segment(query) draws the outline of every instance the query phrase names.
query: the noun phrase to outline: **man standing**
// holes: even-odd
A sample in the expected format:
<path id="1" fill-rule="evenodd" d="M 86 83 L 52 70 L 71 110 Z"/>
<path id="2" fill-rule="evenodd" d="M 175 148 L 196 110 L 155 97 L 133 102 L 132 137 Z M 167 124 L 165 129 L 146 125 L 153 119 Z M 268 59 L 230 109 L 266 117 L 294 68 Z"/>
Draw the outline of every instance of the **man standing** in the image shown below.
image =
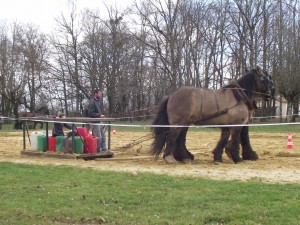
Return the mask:
<path id="1" fill-rule="evenodd" d="M 102 102 L 103 93 L 100 89 L 96 89 L 95 91 L 94 89 L 94 95 L 92 99 L 90 100 L 88 108 L 88 113 L 89 117 L 94 118 L 100 118 L 104 117 L 103 112 L 103 100 Z M 104 126 L 98 125 L 93 125 L 95 124 L 91 125 L 92 131 L 93 136 L 98 137 L 97 150 L 98 154 L 101 150 L 102 147 L 102 151 L 106 151 L 105 136 L 105 131 Z"/>

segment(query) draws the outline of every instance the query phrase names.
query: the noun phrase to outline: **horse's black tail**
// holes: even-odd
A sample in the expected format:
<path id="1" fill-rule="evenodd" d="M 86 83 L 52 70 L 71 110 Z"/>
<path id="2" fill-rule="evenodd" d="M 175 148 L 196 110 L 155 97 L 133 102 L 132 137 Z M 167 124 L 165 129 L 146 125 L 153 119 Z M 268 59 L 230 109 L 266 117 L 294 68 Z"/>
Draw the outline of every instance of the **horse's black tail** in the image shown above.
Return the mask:
<path id="1" fill-rule="evenodd" d="M 152 127 L 152 131 L 154 138 L 154 140 L 151 146 L 150 153 L 156 156 L 157 157 L 161 154 L 164 148 L 166 141 L 166 136 L 168 135 L 170 128 L 166 126 L 167 127 L 159 127 L 159 125 L 169 125 L 169 123 L 167 111 L 167 104 L 170 96 L 166 96 L 161 102 L 158 108 L 157 114 L 152 123 L 152 125 L 158 125 L 158 127 Z"/>

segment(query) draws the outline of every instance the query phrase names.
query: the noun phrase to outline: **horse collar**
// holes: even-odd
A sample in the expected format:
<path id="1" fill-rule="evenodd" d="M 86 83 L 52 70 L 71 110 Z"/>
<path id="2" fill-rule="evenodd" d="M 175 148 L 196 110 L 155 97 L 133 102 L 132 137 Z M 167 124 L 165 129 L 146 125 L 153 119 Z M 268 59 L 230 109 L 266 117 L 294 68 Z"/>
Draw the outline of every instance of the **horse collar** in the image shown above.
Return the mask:
<path id="1" fill-rule="evenodd" d="M 257 105 L 256 104 L 255 99 L 251 98 L 248 98 L 250 97 L 246 95 L 248 94 L 246 94 L 244 89 L 241 90 L 242 96 L 242 97 L 244 100 L 244 101 L 246 104 L 249 110 L 252 110 L 257 109 Z"/>
<path id="2" fill-rule="evenodd" d="M 256 103 L 254 99 L 253 98 L 251 102 L 251 98 L 249 98 L 249 96 L 245 93 L 245 89 L 241 87 L 237 81 L 233 80 L 227 87 L 228 88 L 232 88 L 237 90 L 240 96 L 243 100 L 247 106 L 249 110 L 257 109 L 257 107 Z"/>

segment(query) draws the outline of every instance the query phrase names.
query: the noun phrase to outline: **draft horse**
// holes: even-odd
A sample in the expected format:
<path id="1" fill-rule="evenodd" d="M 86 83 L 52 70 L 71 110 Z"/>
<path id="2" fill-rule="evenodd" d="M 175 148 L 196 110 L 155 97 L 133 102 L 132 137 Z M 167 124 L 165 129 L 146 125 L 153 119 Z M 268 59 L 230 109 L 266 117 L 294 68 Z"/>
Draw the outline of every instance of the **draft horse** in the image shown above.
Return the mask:
<path id="1" fill-rule="evenodd" d="M 38 117 L 48 115 L 50 115 L 50 111 L 49 111 L 48 107 L 44 106 L 38 109 L 34 112 L 19 112 L 18 114 L 18 118 L 15 122 L 14 127 L 16 129 L 22 129 L 22 124 L 23 122 L 18 119 L 21 117 Z M 44 128 L 43 127 L 43 123 L 39 121 L 34 121 L 34 128 L 35 130 L 38 123 L 40 124 L 40 129 Z"/>
<path id="2" fill-rule="evenodd" d="M 152 131 L 154 139 L 149 152 L 158 157 L 162 154 L 167 163 L 173 163 L 178 161 L 186 163 L 190 163 L 194 159 L 194 155 L 186 149 L 186 135 L 190 125 L 241 125 L 241 126 L 222 127 L 221 137 L 216 146 L 213 152 L 215 162 L 222 162 L 223 149 L 226 147 L 227 153 L 235 163 L 243 162 L 239 152 L 239 146 L 241 141 L 243 149 L 243 159 L 248 160 L 254 160 L 258 159 L 257 155 L 250 146 L 248 127 L 242 125 L 247 124 L 251 117 L 254 110 L 257 108 L 255 100 L 259 97 L 269 100 L 275 93 L 275 88 L 273 80 L 268 74 L 258 67 L 248 72 L 237 80 L 222 88 L 217 90 L 213 90 L 191 87 L 182 87 L 178 89 L 171 95 L 164 97 L 158 108 L 156 115 L 152 123 L 153 124 Z M 228 141 L 231 134 L 231 142 Z"/>

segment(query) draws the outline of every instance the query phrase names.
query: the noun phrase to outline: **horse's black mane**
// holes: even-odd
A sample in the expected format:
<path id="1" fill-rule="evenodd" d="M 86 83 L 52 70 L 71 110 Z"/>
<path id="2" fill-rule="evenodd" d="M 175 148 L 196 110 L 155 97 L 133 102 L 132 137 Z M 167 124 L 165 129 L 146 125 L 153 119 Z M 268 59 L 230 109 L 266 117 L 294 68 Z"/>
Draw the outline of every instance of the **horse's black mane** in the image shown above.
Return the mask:
<path id="1" fill-rule="evenodd" d="M 236 88 L 238 89 L 233 89 L 233 92 L 234 96 L 238 102 L 243 101 L 248 105 L 249 109 L 253 109 L 257 108 L 253 94 L 253 91 L 257 90 L 256 89 L 256 80 L 255 76 L 257 72 L 258 73 L 257 69 L 249 70 L 246 74 L 241 77 L 236 81 L 235 80 L 229 83 L 228 85 L 224 86 L 224 88 Z"/>
<path id="2" fill-rule="evenodd" d="M 248 72 L 240 78 L 237 81 L 241 88 L 245 89 L 244 91 L 249 98 L 251 98 L 253 96 L 253 92 L 252 91 L 256 90 L 256 80 L 255 75 L 259 72 L 255 69 L 253 69 Z"/>

